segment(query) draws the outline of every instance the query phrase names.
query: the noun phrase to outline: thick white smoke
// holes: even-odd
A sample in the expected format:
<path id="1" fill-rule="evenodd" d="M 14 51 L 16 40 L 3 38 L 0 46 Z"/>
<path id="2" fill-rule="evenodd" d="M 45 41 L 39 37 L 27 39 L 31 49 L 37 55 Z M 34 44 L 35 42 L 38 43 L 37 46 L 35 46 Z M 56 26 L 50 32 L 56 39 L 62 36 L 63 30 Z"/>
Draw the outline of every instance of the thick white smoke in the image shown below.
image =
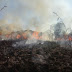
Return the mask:
<path id="1" fill-rule="evenodd" d="M 55 12 L 63 19 L 63 20 L 66 26 L 67 27 L 71 26 L 72 20 L 71 22 L 72 17 L 71 12 L 72 14 L 72 8 L 71 8 L 72 6 L 70 6 L 71 0 L 6 0 L 7 2 L 7 8 L 0 13 L 4 12 L 3 13 L 3 15 L 4 16 L 0 17 L 1 21 L 0 22 L 0 26 L 3 30 L 7 28 L 4 26 L 8 25 L 7 26 L 11 24 L 15 27 L 14 28 L 13 30 L 12 28 L 11 31 L 15 31 L 14 29 L 15 29 L 17 30 L 24 29 L 22 30 L 29 29 L 40 31 L 45 31 L 49 29 L 50 27 L 50 25 L 52 25 L 56 23 L 57 21 L 57 17 L 52 13 Z M 4 0 L 0 0 L 3 2 L 1 3 L 5 2 Z M 16 29 L 17 24 L 18 26 Z M 0 5 L 3 6 L 2 4 Z"/>

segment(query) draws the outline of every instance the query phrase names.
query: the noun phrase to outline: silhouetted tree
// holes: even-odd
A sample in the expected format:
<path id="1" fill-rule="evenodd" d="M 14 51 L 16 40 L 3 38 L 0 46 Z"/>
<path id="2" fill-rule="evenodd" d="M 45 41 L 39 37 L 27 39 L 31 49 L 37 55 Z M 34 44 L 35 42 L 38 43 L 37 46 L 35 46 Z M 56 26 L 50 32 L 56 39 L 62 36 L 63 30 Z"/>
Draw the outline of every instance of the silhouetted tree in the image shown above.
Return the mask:
<path id="1" fill-rule="evenodd" d="M 53 12 L 55 15 L 56 13 L 57 18 L 58 16 L 57 21 L 58 21 L 56 25 L 55 23 L 54 30 L 55 38 L 63 37 L 66 31 L 66 29 L 65 24 L 64 24 L 62 19 L 59 17 L 57 13 Z"/>

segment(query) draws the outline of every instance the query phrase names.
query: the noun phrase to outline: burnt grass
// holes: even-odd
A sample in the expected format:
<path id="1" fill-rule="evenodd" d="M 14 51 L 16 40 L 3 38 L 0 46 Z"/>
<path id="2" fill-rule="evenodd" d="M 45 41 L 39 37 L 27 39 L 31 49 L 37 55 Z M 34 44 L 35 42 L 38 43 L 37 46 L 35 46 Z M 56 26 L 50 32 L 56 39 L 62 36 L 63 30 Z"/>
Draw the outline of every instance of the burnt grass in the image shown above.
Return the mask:
<path id="1" fill-rule="evenodd" d="M 12 47 L 12 43 L 14 43 L 14 41 L 0 41 L 0 72 L 72 72 L 72 50 L 68 48 L 64 48 L 59 46 L 57 43 L 53 42 L 46 42 L 43 44 L 33 45 L 30 49 L 29 46 L 20 47 L 16 48 Z"/>

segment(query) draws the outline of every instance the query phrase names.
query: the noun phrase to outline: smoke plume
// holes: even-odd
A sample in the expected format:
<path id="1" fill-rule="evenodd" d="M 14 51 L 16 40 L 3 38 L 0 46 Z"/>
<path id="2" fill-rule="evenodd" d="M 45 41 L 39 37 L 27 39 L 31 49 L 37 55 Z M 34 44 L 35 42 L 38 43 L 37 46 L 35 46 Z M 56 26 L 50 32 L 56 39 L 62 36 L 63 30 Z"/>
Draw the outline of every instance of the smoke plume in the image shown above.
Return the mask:
<path id="1" fill-rule="evenodd" d="M 6 0 L 7 2 L 7 8 L 6 8 L 2 11 L 0 15 L 1 15 L 0 20 L 1 18 L 0 23 L 1 30 L 3 31 L 4 34 L 5 30 L 7 34 L 7 31 L 13 31 L 22 30 L 20 29 L 24 30 L 28 29 L 30 30 L 43 31 L 43 32 L 49 29 L 51 27 L 49 26 L 57 23 L 57 16 L 54 15 L 53 12 L 56 12 L 63 20 L 66 26 L 66 27 L 70 27 L 68 26 L 71 25 L 71 21 L 72 15 L 71 17 L 72 10 L 70 5 L 70 1 L 68 0 L 53 0 L 55 1 L 51 0 Z M 3 5 L 1 4 L 2 7 L 5 3 L 5 2 L 4 0 L 1 0 L 3 4 Z M 9 28 L 6 28 L 7 27 Z"/>

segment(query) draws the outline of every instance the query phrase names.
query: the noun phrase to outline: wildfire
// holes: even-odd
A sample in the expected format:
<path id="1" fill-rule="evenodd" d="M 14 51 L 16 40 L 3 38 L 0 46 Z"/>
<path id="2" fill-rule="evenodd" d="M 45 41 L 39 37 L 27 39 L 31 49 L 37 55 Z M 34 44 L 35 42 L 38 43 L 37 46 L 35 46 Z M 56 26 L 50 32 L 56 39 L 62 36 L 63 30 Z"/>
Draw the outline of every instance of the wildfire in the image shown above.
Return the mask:
<path id="1" fill-rule="evenodd" d="M 18 39 L 21 38 L 21 35 L 18 34 L 16 38 Z"/>
<path id="2" fill-rule="evenodd" d="M 72 41 L 72 37 L 70 36 L 69 35 L 69 40 Z"/>
<path id="3" fill-rule="evenodd" d="M 24 39 L 27 39 L 27 35 L 28 34 L 24 33 L 22 34 Z"/>
<path id="4" fill-rule="evenodd" d="M 7 33 L 6 37 L 8 38 L 9 36 Z"/>
<path id="5" fill-rule="evenodd" d="M 39 39 L 39 32 L 34 31 L 32 35 L 33 35 L 33 38 Z"/>
<path id="6" fill-rule="evenodd" d="M 5 39 L 14 39 L 12 40 L 17 39 L 34 39 L 32 38 L 39 40 L 43 39 L 42 38 L 42 36 L 38 34 L 40 34 L 40 33 L 35 31 L 32 33 L 27 33 L 29 32 L 25 33 L 27 32 L 20 33 L 16 33 L 12 34 L 14 33 L 7 34 L 5 35 Z"/>
<path id="7" fill-rule="evenodd" d="M 17 33 L 13 32 L 5 35 L 3 35 L 3 38 L 8 40 L 9 39 L 14 39 L 12 40 L 16 39 L 14 40 L 18 39 L 22 39 L 20 40 L 27 39 L 33 39 L 42 40 L 45 36 L 42 35 L 42 33 L 36 31 L 32 32 L 34 31 L 31 32 L 31 31 L 27 32 L 15 32 Z"/>

